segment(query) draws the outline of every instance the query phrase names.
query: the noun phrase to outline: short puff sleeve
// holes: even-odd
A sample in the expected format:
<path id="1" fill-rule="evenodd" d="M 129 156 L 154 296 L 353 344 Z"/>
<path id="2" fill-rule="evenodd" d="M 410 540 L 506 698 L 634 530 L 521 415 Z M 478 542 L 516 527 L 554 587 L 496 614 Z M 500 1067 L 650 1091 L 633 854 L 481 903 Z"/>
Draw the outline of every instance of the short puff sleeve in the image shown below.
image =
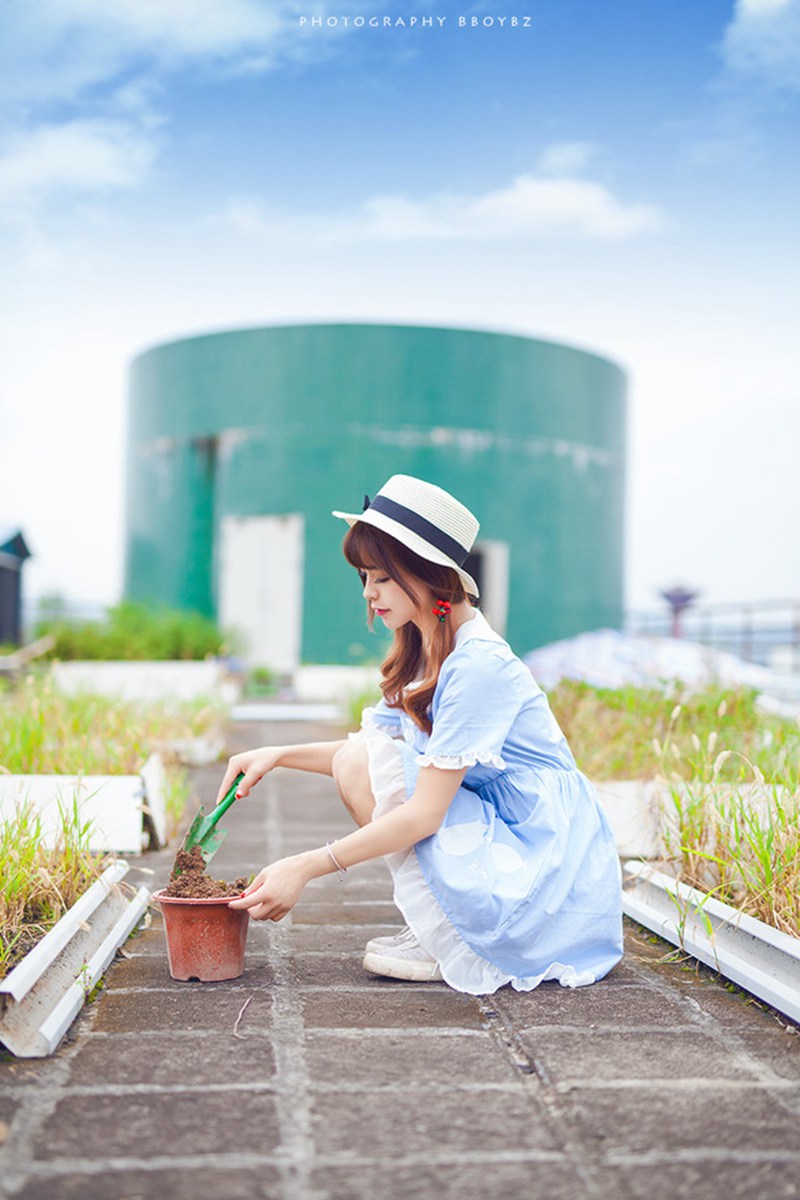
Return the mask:
<path id="1" fill-rule="evenodd" d="M 491 766 L 501 770 L 506 768 L 502 750 L 522 704 L 515 658 L 493 643 L 473 640 L 449 656 L 442 669 L 431 709 L 432 731 L 423 753 L 416 760 L 419 766 L 434 766 L 447 769 L 460 769 L 478 764 Z"/>

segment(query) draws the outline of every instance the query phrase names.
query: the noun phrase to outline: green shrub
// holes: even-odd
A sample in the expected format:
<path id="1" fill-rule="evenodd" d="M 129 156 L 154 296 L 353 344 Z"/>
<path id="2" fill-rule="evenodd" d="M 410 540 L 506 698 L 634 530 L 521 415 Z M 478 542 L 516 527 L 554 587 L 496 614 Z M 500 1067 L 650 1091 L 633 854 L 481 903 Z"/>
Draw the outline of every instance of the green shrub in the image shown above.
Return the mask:
<path id="1" fill-rule="evenodd" d="M 259 665 L 250 669 L 247 675 L 245 683 L 245 695 L 249 697 L 273 696 L 278 690 L 278 680 L 276 674 L 267 666 Z"/>
<path id="2" fill-rule="evenodd" d="M 198 613 L 154 608 L 131 601 L 125 601 L 110 609 L 103 621 L 81 621 L 65 618 L 57 608 L 38 623 L 35 632 L 36 638 L 50 634 L 56 641 L 49 656 L 61 660 L 200 660 L 223 653 L 225 646 L 223 635 L 212 620 Z"/>

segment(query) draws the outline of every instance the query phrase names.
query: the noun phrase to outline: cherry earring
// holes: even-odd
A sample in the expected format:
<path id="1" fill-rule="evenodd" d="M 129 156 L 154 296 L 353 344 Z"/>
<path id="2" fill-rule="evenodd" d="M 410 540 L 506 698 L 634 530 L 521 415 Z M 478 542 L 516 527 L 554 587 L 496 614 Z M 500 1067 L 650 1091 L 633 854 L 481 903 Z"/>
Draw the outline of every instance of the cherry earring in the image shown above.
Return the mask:
<path id="1" fill-rule="evenodd" d="M 444 622 L 445 618 L 451 611 L 451 605 L 448 601 L 438 600 L 432 610 L 433 614 L 437 617 L 440 622 Z"/>

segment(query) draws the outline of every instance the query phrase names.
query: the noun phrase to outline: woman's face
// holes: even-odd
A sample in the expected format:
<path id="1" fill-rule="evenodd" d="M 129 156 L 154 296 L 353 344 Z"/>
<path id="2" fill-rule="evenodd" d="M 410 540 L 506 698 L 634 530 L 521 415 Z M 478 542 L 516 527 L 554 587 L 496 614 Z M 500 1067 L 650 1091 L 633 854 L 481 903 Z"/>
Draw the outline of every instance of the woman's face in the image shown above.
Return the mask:
<path id="1" fill-rule="evenodd" d="M 418 624 L 421 608 L 403 589 L 395 580 L 391 578 L 380 568 L 364 567 L 359 572 L 363 585 L 363 593 L 373 613 L 381 618 L 388 629 L 395 631 L 411 621 Z M 419 588 L 425 587 L 420 583 Z"/>

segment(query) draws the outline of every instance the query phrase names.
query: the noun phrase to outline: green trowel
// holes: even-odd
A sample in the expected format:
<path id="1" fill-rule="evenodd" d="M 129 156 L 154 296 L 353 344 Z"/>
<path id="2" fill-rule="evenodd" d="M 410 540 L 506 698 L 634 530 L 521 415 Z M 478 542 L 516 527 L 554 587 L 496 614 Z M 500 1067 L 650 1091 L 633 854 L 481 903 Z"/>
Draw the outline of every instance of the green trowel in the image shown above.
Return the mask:
<path id="1" fill-rule="evenodd" d="M 240 773 L 224 797 L 208 816 L 201 805 L 186 834 L 181 847 L 186 852 L 199 845 L 204 862 L 208 864 L 221 846 L 228 832 L 216 827 L 220 819 L 235 801 L 237 789 L 244 775 Z"/>

